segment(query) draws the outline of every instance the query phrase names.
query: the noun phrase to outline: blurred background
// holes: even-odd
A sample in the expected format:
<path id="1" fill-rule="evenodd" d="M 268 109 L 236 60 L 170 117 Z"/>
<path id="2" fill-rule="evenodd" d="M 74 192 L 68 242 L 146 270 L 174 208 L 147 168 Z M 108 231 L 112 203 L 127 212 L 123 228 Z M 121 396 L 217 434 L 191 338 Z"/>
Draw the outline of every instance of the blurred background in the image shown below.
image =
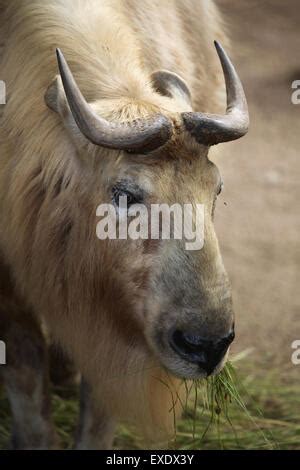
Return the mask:
<path id="1" fill-rule="evenodd" d="M 216 220 L 220 242 L 222 246 L 226 264 L 232 279 L 237 317 L 237 349 L 254 348 L 252 356 L 259 369 L 266 360 L 269 367 L 280 367 L 282 374 L 296 368 L 291 363 L 291 342 L 295 339 L 300 339 L 300 278 L 299 274 L 300 260 L 300 246 L 299 242 L 300 224 L 299 210 L 300 182 L 300 105 L 292 105 L 291 98 L 293 81 L 300 78 L 300 34 L 299 30 L 300 14 L 300 3 L 296 0 L 262 0 L 239 1 L 233 0 L 218 0 L 232 41 L 232 52 L 245 88 L 250 108 L 251 125 L 249 135 L 237 142 L 224 145 L 224 152 L 216 160 L 224 177 L 224 190 L 221 197 Z M 297 374 L 300 381 L 300 366 Z"/>
<path id="2" fill-rule="evenodd" d="M 238 142 L 224 144 L 215 159 L 223 176 L 224 188 L 218 203 L 215 217 L 218 235 L 227 269 L 232 281 L 236 314 L 236 340 L 232 349 L 232 356 L 237 372 L 238 386 L 248 411 L 229 403 L 229 410 L 232 426 L 221 419 L 220 426 L 205 433 L 210 417 L 204 413 L 198 420 L 190 409 L 185 412 L 183 421 L 179 425 L 175 446 L 179 448 L 263 448 L 300 449 L 300 366 L 293 365 L 291 359 L 292 352 L 291 343 L 300 337 L 300 246 L 299 242 L 300 226 L 299 208 L 300 192 L 300 105 L 293 105 L 291 101 L 293 80 L 300 79 L 300 0 L 216 0 L 223 13 L 227 31 L 232 41 L 232 57 L 242 79 L 250 108 L 251 126 L 249 134 Z M 63 446 L 69 447 L 78 412 L 77 391 L 71 387 L 56 387 L 53 398 L 55 419 Z M 0 388 L 0 448 L 5 448 L 9 439 L 10 419 L 6 398 Z M 138 437 L 121 427 L 116 444 L 117 448 L 136 448 L 142 446 Z"/>
<path id="3" fill-rule="evenodd" d="M 259 425 L 271 432 L 279 448 L 300 448 L 300 366 L 293 365 L 291 343 L 300 337 L 300 212 L 299 208 L 300 188 L 300 105 L 292 105 L 292 82 L 300 78 L 300 3 L 296 0 L 241 0 L 218 0 L 232 44 L 232 56 L 240 74 L 249 103 L 251 123 L 249 134 L 238 142 L 224 145 L 224 150 L 215 159 L 224 178 L 224 188 L 217 207 L 216 220 L 218 234 L 226 265 L 232 281 L 235 305 L 237 338 L 232 349 L 233 355 L 243 352 L 236 366 L 245 386 L 254 399 L 264 418 Z M 256 433 L 256 437 L 245 435 L 245 447 L 259 447 L 264 445 Z"/>

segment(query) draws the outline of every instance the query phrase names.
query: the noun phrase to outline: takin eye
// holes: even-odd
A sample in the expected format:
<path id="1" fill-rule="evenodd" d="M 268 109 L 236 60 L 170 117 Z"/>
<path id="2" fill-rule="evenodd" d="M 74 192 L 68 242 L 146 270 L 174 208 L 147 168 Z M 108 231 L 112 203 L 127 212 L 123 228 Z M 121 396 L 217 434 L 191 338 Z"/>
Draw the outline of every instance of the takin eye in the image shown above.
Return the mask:
<path id="1" fill-rule="evenodd" d="M 143 192 L 136 184 L 126 181 L 122 180 L 112 187 L 112 199 L 115 206 L 119 207 L 120 203 L 120 197 L 127 197 L 127 208 L 135 204 L 141 204 L 143 201 Z"/>

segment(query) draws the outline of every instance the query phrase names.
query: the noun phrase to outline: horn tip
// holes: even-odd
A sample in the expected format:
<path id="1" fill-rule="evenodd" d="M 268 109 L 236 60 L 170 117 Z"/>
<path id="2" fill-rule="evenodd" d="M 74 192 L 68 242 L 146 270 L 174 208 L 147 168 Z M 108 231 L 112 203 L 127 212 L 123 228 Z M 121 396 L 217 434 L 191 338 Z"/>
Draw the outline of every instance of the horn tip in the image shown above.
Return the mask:
<path id="1" fill-rule="evenodd" d="M 56 54 L 58 66 L 59 70 L 61 75 L 63 75 L 63 71 L 65 66 L 66 66 L 66 62 L 63 54 L 60 48 L 56 48 Z"/>
<path id="2" fill-rule="evenodd" d="M 216 40 L 214 40 L 214 45 L 216 49 L 218 54 L 223 53 L 224 53 L 224 50 L 221 44 Z"/>
<path id="3" fill-rule="evenodd" d="M 56 48 L 56 55 L 58 63 L 61 64 L 64 60 L 64 56 L 60 48 Z"/>

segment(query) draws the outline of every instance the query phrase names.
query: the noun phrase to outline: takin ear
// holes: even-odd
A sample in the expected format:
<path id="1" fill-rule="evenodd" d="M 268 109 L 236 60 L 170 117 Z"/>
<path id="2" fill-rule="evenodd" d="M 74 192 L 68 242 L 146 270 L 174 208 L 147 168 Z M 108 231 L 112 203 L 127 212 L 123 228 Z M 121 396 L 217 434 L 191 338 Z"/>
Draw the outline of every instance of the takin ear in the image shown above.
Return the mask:
<path id="1" fill-rule="evenodd" d="M 80 131 L 74 119 L 67 100 L 65 93 L 60 75 L 57 75 L 52 82 L 46 91 L 44 98 L 46 104 L 51 110 L 55 112 L 59 115 L 73 142 L 79 150 L 82 146 L 88 142 L 86 140 Z"/>
<path id="2" fill-rule="evenodd" d="M 182 100 L 186 102 L 191 107 L 191 94 L 189 89 L 186 83 L 180 76 L 175 73 L 171 72 L 167 70 L 159 70 L 151 74 L 151 79 L 155 90 L 162 95 L 168 97 Z"/>
<path id="3" fill-rule="evenodd" d="M 67 111 L 68 105 L 67 101 L 62 84 L 61 78 L 58 74 L 49 86 L 44 96 L 45 102 L 50 109 L 57 113 L 61 115 L 65 115 Z"/>

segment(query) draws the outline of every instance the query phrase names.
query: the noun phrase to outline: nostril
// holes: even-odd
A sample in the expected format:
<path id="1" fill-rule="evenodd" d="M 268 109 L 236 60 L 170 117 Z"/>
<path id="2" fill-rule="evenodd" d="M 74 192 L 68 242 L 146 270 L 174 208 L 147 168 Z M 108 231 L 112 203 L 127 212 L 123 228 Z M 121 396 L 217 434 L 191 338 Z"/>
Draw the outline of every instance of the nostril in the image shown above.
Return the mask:
<path id="1" fill-rule="evenodd" d="M 194 333 L 181 331 L 182 330 L 172 330 L 170 337 L 170 345 L 174 351 L 187 361 L 198 364 L 198 365 L 209 373 L 211 373 L 224 356 L 235 335 L 233 330 L 227 336 L 214 341 L 205 339 L 199 335 Z"/>
<path id="2" fill-rule="evenodd" d="M 184 332 L 180 330 L 175 330 L 171 335 L 170 340 L 170 344 L 173 349 L 180 355 L 190 361 L 195 362 L 203 362 L 207 360 L 207 351 L 209 347 L 210 342 L 203 339 L 201 336 L 191 333 Z"/>

